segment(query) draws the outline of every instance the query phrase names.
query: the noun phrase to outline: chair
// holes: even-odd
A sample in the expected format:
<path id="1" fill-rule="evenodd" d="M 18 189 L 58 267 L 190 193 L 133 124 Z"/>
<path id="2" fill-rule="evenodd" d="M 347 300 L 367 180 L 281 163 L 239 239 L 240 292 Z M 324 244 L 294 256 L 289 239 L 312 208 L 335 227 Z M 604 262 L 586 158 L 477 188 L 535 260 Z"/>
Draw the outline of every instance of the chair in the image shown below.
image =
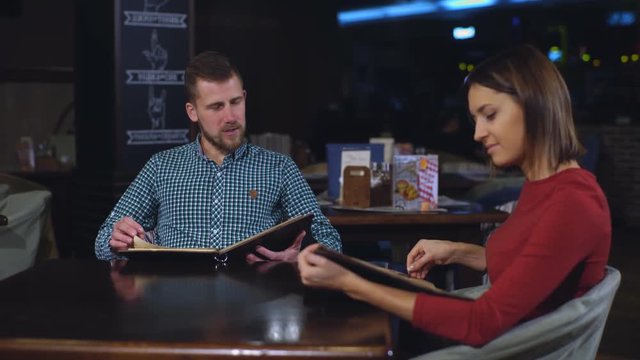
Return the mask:
<path id="1" fill-rule="evenodd" d="M 7 223 L 7 219 L 5 215 L 3 213 L 5 207 L 8 201 L 9 185 L 0 183 L 0 226 L 5 226 Z"/>
<path id="2" fill-rule="evenodd" d="M 475 186 L 468 191 L 464 198 L 470 201 L 481 204 L 486 210 L 509 202 L 518 200 L 524 181 L 524 177 L 506 177 L 504 178 L 493 178 Z"/>
<path id="3" fill-rule="evenodd" d="M 19 272 L 47 259 L 58 257 L 53 228 L 50 203 L 51 193 L 43 186 L 24 179 L 7 174 L 0 174 L 0 213 L 8 219 L 7 224 L 0 227 L 0 280 Z"/>
<path id="4" fill-rule="evenodd" d="M 531 320 L 518 325 L 482 347 L 476 348 L 464 345 L 458 345 L 431 352 L 415 358 L 421 360 L 443 360 L 466 359 L 484 360 L 503 359 L 530 359 L 549 360 L 556 359 L 575 360 L 595 359 L 608 314 L 616 292 L 621 281 L 621 273 L 616 269 L 607 265 L 604 279 L 582 296 L 564 304 L 553 312 Z M 473 296 L 479 296 L 486 287 L 471 288 L 463 293 Z"/>

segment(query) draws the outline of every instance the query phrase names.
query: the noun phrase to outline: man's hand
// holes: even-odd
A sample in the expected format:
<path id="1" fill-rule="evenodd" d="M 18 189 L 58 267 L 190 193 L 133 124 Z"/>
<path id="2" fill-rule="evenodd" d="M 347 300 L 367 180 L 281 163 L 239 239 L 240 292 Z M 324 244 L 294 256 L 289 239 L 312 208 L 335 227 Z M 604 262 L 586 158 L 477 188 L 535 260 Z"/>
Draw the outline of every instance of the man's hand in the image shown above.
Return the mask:
<path id="1" fill-rule="evenodd" d="M 136 235 L 143 238 L 145 233 L 143 227 L 130 217 L 125 217 L 114 223 L 113 229 L 109 243 L 111 249 L 115 251 L 124 250 L 133 246 L 133 237 Z"/>
<path id="2" fill-rule="evenodd" d="M 143 293 L 139 283 L 136 283 L 136 277 L 133 275 L 120 273 L 122 269 L 126 264 L 128 260 L 113 260 L 111 263 L 110 277 L 116 293 L 120 298 L 127 302 L 132 302 L 139 299 Z"/>
<path id="3" fill-rule="evenodd" d="M 255 252 L 262 256 L 268 260 L 275 261 L 280 261 L 295 262 L 300 251 L 301 245 L 304 238 L 307 232 L 303 230 L 297 237 L 290 247 L 284 250 L 279 252 L 275 252 L 261 246 L 256 246 Z M 265 260 L 251 253 L 247 255 L 246 260 L 249 264 L 255 263 L 256 262 L 265 261 Z"/>

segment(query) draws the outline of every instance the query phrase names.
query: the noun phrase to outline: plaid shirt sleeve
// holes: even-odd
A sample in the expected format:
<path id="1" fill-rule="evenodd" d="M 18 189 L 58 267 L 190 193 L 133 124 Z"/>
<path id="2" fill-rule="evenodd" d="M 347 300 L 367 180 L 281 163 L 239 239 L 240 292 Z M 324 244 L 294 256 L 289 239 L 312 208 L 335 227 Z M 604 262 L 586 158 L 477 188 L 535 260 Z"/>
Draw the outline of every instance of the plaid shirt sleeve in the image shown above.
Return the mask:
<path id="1" fill-rule="evenodd" d="M 314 239 L 325 246 L 338 251 L 342 251 L 341 239 L 337 231 L 321 211 L 314 194 L 295 163 L 288 156 L 283 165 L 283 178 L 284 184 L 282 198 L 282 203 L 288 218 L 312 212 L 314 216 L 311 227 L 311 232 Z"/>
<path id="2" fill-rule="evenodd" d="M 156 226 L 157 210 L 157 198 L 155 192 L 155 182 L 157 170 L 157 159 L 154 155 L 147 163 L 136 178 L 130 185 L 100 228 L 95 243 L 95 253 L 97 258 L 104 260 L 108 260 L 118 257 L 110 248 L 109 243 L 114 224 L 122 218 L 126 216 L 130 216 L 146 230 L 152 229 Z"/>

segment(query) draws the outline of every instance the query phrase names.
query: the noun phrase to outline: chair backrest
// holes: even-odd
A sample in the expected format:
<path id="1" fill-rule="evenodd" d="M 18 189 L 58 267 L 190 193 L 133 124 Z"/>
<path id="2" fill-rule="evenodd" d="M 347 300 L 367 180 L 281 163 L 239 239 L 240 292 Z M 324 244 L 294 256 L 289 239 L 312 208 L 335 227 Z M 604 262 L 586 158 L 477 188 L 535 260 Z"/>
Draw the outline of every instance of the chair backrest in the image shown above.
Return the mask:
<path id="1" fill-rule="evenodd" d="M 8 198 L 10 187 L 6 184 L 0 183 L 0 213 L 1 215 L 2 211 L 6 205 Z"/>
<path id="2" fill-rule="evenodd" d="M 416 358 L 423 360 L 471 359 L 482 360 L 505 359 L 539 359 L 543 360 L 560 359 L 574 359 L 578 360 L 595 359 L 608 314 L 616 292 L 621 282 L 621 273 L 616 269 L 607 265 L 604 279 L 582 296 L 564 304 L 553 312 L 531 320 L 518 325 L 482 347 L 476 348 L 464 345 L 458 345 L 425 354 Z"/>
<path id="3" fill-rule="evenodd" d="M 484 208 L 489 209 L 509 202 L 518 200 L 525 178 L 523 177 L 506 177 L 502 178 L 492 178 L 473 187 L 465 194 L 464 199 L 481 204 Z"/>
<path id="4" fill-rule="evenodd" d="M 49 190 L 48 188 L 40 184 L 24 178 L 5 173 L 0 172 L 0 184 L 3 184 L 7 186 L 6 193 L 8 195 L 29 191 L 38 190 Z"/>
<path id="5" fill-rule="evenodd" d="M 23 178 L 0 172 L 0 214 L 7 217 L 8 224 L 0 227 L 0 280 L 45 260 L 58 257 L 57 249 L 53 227 L 51 201 L 51 193 L 45 186 Z"/>

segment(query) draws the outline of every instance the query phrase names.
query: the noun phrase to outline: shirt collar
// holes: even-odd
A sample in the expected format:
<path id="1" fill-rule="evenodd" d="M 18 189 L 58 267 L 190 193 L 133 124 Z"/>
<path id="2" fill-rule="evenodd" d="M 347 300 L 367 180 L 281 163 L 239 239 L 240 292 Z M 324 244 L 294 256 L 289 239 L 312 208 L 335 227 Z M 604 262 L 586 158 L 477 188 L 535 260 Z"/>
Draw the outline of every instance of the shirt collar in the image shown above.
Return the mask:
<path id="1" fill-rule="evenodd" d="M 239 159 L 247 153 L 247 142 L 245 139 L 238 148 L 231 153 L 225 157 L 225 161 L 228 158 L 235 160 Z M 204 159 L 209 160 L 204 153 L 200 142 L 201 134 L 202 133 L 198 133 L 195 142 L 197 155 Z"/>

